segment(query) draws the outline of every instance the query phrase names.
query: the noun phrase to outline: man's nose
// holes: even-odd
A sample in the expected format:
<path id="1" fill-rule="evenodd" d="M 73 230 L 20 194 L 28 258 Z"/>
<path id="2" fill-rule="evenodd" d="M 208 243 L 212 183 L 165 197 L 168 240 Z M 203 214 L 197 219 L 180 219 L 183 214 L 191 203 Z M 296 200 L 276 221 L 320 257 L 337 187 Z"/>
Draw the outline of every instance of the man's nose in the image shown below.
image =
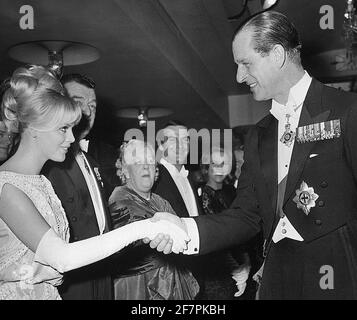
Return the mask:
<path id="1" fill-rule="evenodd" d="M 188 148 L 189 143 L 187 142 L 189 141 L 183 140 L 179 140 L 178 142 L 178 146 L 181 148 Z"/>
<path id="2" fill-rule="evenodd" d="M 247 72 L 246 71 L 244 66 L 238 66 L 237 70 L 236 79 L 238 83 L 243 83 L 245 81 Z"/>
<path id="3" fill-rule="evenodd" d="M 67 141 L 71 143 L 73 143 L 75 140 L 72 129 L 71 127 L 68 131 L 67 129 Z"/>
<path id="4" fill-rule="evenodd" d="M 91 108 L 86 103 L 82 103 L 84 104 L 81 104 L 82 113 L 86 116 L 87 116 L 87 117 L 91 115 Z"/>

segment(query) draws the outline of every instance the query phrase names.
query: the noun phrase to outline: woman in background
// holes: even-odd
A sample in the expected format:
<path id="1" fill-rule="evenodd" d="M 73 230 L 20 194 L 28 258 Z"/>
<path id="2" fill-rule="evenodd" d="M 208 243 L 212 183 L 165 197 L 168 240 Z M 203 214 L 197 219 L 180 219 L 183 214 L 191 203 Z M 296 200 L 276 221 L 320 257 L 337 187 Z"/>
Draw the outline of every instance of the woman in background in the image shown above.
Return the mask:
<path id="1" fill-rule="evenodd" d="M 5 161 L 6 161 L 12 148 L 14 139 L 14 134 L 10 133 L 8 129 L 2 119 L 0 115 L 0 164 L 1 164 Z"/>
<path id="2" fill-rule="evenodd" d="M 214 300 L 229 299 L 241 296 L 245 290 L 250 270 L 250 264 L 249 255 L 238 248 L 234 248 L 230 250 L 225 250 L 207 255 L 206 259 L 205 280 L 205 288 L 202 299 L 210 299 Z M 210 154 L 203 154 L 201 162 L 201 171 L 207 182 L 202 189 L 202 206 L 206 215 L 217 214 L 230 206 L 236 195 L 236 190 L 233 185 L 224 183 L 225 179 L 232 170 L 232 155 L 224 149 L 218 148 L 213 148 Z"/>
<path id="3" fill-rule="evenodd" d="M 114 291 L 116 300 L 191 300 L 198 294 L 199 287 L 193 275 L 186 269 L 175 264 L 176 257 L 171 257 L 158 252 L 151 249 L 138 240 L 118 255 L 118 263 L 115 268 Z M 119 159 L 116 164 L 119 176 L 124 185 L 115 188 L 109 200 L 109 204 L 114 228 L 121 227 L 129 223 L 152 217 L 158 211 L 163 211 L 175 214 L 170 204 L 158 195 L 150 192 L 155 180 L 156 170 L 155 153 L 152 147 L 140 140 L 131 140 L 121 146 Z"/>

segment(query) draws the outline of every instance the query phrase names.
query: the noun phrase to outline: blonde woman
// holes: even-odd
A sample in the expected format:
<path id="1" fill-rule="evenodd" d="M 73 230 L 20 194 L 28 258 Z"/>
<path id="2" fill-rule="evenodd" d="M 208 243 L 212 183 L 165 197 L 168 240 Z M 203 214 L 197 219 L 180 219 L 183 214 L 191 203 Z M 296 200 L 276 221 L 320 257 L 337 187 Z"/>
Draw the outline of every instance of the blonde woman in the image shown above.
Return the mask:
<path id="1" fill-rule="evenodd" d="M 186 247 L 186 235 L 171 224 L 152 221 L 148 219 L 131 224 L 100 236 L 69 244 L 69 229 L 65 213 L 50 183 L 40 172 L 47 160 L 64 161 L 68 149 L 74 140 L 72 129 L 81 117 L 81 109 L 65 93 L 60 83 L 46 68 L 38 66 L 16 69 L 10 81 L 10 86 L 4 94 L 1 108 L 4 121 L 10 132 L 19 132 L 20 142 L 16 153 L 0 166 L 0 300 L 9 299 L 60 299 L 56 286 L 62 282 L 62 273 L 101 260 L 118 251 L 132 242 L 146 237 L 151 238 L 161 233 L 170 234 L 178 253 Z"/>

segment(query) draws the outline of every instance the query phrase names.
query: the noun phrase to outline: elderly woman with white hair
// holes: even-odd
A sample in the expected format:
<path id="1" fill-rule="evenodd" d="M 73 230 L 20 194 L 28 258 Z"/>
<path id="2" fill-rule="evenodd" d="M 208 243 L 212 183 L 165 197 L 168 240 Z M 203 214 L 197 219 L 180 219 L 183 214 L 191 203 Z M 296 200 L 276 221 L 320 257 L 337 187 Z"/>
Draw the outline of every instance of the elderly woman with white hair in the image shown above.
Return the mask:
<path id="1" fill-rule="evenodd" d="M 114 291 L 116 300 L 186 300 L 193 299 L 199 291 L 199 286 L 192 274 L 186 268 L 177 265 L 176 261 L 169 256 L 151 249 L 140 240 L 133 244 L 117 256 L 118 263 L 114 263 Z M 169 202 L 152 192 L 151 189 L 157 176 L 155 157 L 155 152 L 150 145 L 140 140 L 133 139 L 121 146 L 119 158 L 116 163 L 117 173 L 124 185 L 115 188 L 109 200 L 109 204 L 114 228 L 121 227 L 132 222 L 152 217 L 157 211 L 165 211 L 175 214 Z"/>

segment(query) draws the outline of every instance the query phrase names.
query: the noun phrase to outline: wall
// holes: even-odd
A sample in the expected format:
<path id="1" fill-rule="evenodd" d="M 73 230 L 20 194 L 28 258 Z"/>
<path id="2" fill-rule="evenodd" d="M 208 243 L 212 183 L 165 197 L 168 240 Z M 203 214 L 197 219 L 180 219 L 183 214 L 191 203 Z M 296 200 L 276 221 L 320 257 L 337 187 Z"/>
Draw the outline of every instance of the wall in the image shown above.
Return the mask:
<path id="1" fill-rule="evenodd" d="M 241 95 L 234 95 L 228 96 L 229 123 L 231 128 L 242 125 L 249 125 L 254 124 L 257 122 L 269 113 L 271 102 L 269 101 L 255 101 L 251 94 L 245 94 Z"/>

